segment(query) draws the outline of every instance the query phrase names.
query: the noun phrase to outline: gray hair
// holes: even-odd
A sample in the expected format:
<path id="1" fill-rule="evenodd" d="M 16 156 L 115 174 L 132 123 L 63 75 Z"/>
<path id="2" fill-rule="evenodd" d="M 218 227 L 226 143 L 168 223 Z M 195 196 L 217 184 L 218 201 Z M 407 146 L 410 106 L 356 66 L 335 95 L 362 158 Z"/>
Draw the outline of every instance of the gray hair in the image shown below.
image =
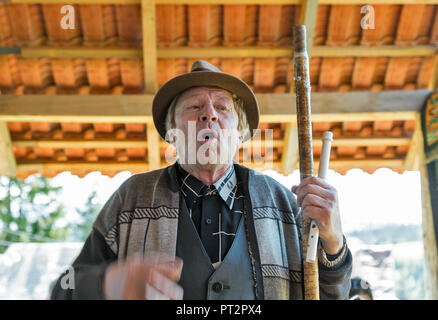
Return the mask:
<path id="1" fill-rule="evenodd" d="M 238 129 L 242 137 L 243 142 L 248 137 L 250 133 L 250 129 L 245 110 L 243 105 L 243 101 L 234 94 L 232 94 L 235 109 L 238 116 Z M 175 109 L 177 101 L 182 93 L 180 93 L 172 100 L 168 109 L 165 121 L 165 126 L 166 132 L 176 127 L 175 118 Z"/>

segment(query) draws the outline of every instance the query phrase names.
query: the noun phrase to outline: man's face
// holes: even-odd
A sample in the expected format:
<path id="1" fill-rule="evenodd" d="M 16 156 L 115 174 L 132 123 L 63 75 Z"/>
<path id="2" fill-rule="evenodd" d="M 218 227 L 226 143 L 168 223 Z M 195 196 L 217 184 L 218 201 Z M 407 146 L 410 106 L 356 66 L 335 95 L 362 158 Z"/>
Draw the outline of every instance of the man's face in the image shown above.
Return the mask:
<path id="1" fill-rule="evenodd" d="M 186 163 L 193 164 L 196 155 L 196 163 L 205 166 L 207 161 L 209 166 L 214 165 L 232 162 L 235 153 L 241 145 L 240 134 L 238 130 L 238 115 L 235 109 L 232 95 L 227 91 L 223 89 L 212 87 L 196 87 L 187 90 L 180 96 L 175 107 L 175 121 L 176 129 L 184 134 L 184 144 L 181 144 L 182 140 L 180 139 L 176 146 L 178 154 L 183 158 L 185 154 Z M 196 149 L 196 154 L 193 154 Z"/>

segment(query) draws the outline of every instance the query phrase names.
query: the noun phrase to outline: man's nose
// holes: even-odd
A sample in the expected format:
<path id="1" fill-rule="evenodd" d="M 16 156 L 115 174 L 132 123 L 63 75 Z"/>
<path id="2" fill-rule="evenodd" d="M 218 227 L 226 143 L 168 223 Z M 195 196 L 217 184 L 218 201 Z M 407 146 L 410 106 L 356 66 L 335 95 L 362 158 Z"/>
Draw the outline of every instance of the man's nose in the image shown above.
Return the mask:
<path id="1" fill-rule="evenodd" d="M 201 114 L 200 115 L 200 121 L 203 122 L 216 121 L 218 120 L 216 111 L 212 103 L 207 103 L 202 110 Z"/>

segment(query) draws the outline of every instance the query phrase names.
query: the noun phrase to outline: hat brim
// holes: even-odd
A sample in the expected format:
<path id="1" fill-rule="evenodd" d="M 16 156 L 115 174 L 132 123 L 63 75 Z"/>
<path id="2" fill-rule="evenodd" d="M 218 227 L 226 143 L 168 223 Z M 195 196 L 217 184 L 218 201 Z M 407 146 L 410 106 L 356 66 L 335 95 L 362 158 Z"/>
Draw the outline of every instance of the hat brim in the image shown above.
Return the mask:
<path id="1" fill-rule="evenodd" d="M 175 96 L 192 87 L 218 87 L 229 91 L 235 94 L 238 98 L 242 100 L 250 130 L 249 134 L 244 137 L 244 141 L 250 139 L 254 133 L 252 129 L 257 129 L 259 124 L 259 110 L 257 100 L 251 88 L 243 81 L 238 78 L 228 74 L 220 72 L 200 71 L 187 73 L 176 77 L 170 80 L 160 88 L 154 98 L 152 112 L 155 126 L 161 137 L 165 139 L 166 132 L 165 123 L 168 109 L 171 102 Z"/>

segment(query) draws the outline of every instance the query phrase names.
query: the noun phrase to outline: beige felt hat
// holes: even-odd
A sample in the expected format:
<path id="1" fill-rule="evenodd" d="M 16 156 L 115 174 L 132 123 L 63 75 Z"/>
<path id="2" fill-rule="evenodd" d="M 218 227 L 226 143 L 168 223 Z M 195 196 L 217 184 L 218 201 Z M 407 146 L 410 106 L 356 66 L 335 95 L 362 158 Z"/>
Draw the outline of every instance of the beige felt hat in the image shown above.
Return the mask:
<path id="1" fill-rule="evenodd" d="M 177 95 L 190 88 L 195 87 L 207 86 L 218 87 L 230 91 L 242 100 L 250 129 L 250 133 L 243 140 L 247 140 L 251 138 L 253 134 L 253 129 L 257 129 L 259 122 L 259 110 L 257 101 L 255 95 L 249 86 L 245 82 L 234 76 L 224 73 L 212 64 L 202 60 L 198 60 L 191 66 L 191 71 L 173 78 L 167 82 L 159 89 L 154 98 L 152 111 L 154 123 L 157 130 L 164 140 L 166 133 L 165 123 L 167 112 L 171 102 Z"/>

